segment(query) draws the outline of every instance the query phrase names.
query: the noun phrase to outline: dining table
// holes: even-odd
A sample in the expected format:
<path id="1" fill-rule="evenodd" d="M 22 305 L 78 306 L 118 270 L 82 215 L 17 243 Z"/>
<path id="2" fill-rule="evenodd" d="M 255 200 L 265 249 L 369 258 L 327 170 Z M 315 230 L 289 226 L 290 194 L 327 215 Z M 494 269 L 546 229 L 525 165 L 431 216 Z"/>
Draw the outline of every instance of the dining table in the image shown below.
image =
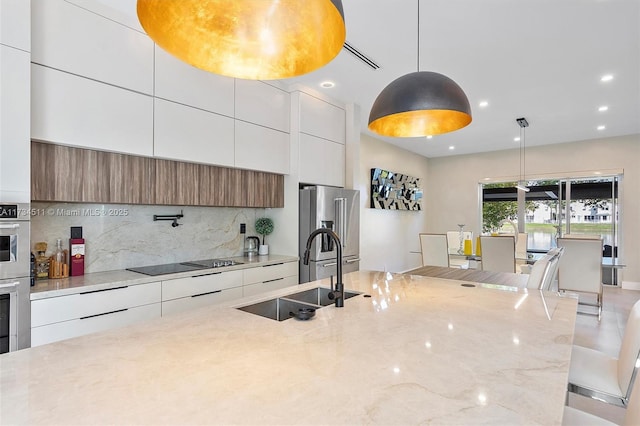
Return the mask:
<path id="1" fill-rule="evenodd" d="M 471 268 L 467 269 L 436 266 L 427 265 L 404 272 L 407 274 L 446 279 L 499 285 L 526 288 L 529 275 L 505 272 L 485 271 Z"/>

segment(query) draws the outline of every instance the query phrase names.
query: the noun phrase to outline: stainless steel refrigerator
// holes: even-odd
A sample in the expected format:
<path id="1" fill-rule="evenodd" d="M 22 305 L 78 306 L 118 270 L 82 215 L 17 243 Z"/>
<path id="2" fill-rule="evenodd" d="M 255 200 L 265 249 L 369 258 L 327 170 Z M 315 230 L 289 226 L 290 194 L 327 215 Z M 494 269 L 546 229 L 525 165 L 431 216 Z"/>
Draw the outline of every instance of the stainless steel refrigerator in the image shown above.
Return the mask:
<path id="1" fill-rule="evenodd" d="M 323 186 L 311 186 L 300 189 L 299 198 L 299 229 L 300 283 L 326 278 L 332 275 L 335 277 L 337 271 L 336 256 L 336 251 L 333 240 L 323 234 L 316 237 L 311 247 L 309 265 L 304 265 L 302 260 L 306 247 L 307 240 L 312 231 L 319 228 L 330 228 L 339 236 L 342 245 L 343 265 L 343 274 L 359 270 L 359 242 L 360 196 L 359 191 Z"/>

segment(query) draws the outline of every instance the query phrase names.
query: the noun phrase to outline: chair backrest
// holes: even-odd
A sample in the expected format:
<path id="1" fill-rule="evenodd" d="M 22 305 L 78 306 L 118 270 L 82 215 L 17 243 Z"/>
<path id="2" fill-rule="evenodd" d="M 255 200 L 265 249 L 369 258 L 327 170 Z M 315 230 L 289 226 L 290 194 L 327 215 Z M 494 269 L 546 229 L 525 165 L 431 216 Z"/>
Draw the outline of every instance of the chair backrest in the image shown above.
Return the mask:
<path id="1" fill-rule="evenodd" d="M 601 239 L 601 235 L 589 234 L 566 234 L 562 237 L 565 238 L 584 239 L 597 239 L 595 240 Z"/>
<path id="2" fill-rule="evenodd" d="M 518 238 L 517 238 L 515 250 L 516 254 L 516 258 L 523 259 L 527 259 L 528 241 L 528 233 L 518 233 Z"/>
<path id="3" fill-rule="evenodd" d="M 637 301 L 631 309 L 626 325 L 618 358 L 617 370 L 618 381 L 624 396 L 628 394 L 630 383 L 634 375 L 634 370 L 637 370 L 636 364 L 640 351 L 640 301 Z M 640 393 L 640 388 L 635 391 Z"/>
<path id="4" fill-rule="evenodd" d="M 449 253 L 456 254 L 460 247 L 460 240 L 459 242 L 460 235 L 459 231 L 447 231 L 446 233 Z M 473 241 L 473 231 L 463 231 L 463 239 L 470 239 Z"/>
<path id="5" fill-rule="evenodd" d="M 564 252 L 564 247 L 557 247 L 548 251 L 547 254 L 552 256 L 552 259 L 550 261 L 550 266 L 548 275 L 545 277 L 545 281 L 543 284 L 543 289 L 547 291 L 551 290 L 556 280 L 558 272 L 558 266 Z"/>
<path id="6" fill-rule="evenodd" d="M 568 238 L 558 238 L 557 242 L 558 247 L 564 247 L 564 252 L 559 262 L 558 281 L 558 286 L 559 290 L 563 290 L 596 293 L 600 294 L 602 290 L 602 240 L 598 239 Z"/>
<path id="7" fill-rule="evenodd" d="M 547 278 L 550 272 L 551 265 L 551 261 L 555 256 L 547 254 L 535 262 L 532 267 L 528 277 L 527 286 L 528 289 L 537 289 L 544 290 L 543 285 L 547 282 Z"/>
<path id="8" fill-rule="evenodd" d="M 515 240 L 514 236 L 481 236 L 482 258 L 482 269 L 487 271 L 504 272 L 510 272 L 515 273 Z"/>
<path id="9" fill-rule="evenodd" d="M 449 257 L 447 241 L 447 236 L 444 234 L 437 234 L 419 233 L 423 266 L 442 266 L 449 267 Z"/>

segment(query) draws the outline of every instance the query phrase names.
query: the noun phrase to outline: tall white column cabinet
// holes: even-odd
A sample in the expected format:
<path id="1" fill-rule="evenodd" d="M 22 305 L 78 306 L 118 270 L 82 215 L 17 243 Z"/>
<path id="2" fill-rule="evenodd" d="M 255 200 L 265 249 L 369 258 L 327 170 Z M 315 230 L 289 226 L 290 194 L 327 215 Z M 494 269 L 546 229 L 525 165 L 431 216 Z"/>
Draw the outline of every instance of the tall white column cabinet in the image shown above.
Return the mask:
<path id="1" fill-rule="evenodd" d="M 30 202 L 30 145 L 29 132 L 30 110 L 30 52 L 31 48 L 30 25 L 30 2 L 19 0 L 1 0 L 0 5 L 0 202 Z"/>
<path id="2" fill-rule="evenodd" d="M 300 120 L 299 127 L 300 131 L 299 140 L 299 181 L 305 183 L 345 187 L 345 144 L 346 114 L 345 110 L 324 100 L 305 93 L 300 93 L 298 107 Z"/>

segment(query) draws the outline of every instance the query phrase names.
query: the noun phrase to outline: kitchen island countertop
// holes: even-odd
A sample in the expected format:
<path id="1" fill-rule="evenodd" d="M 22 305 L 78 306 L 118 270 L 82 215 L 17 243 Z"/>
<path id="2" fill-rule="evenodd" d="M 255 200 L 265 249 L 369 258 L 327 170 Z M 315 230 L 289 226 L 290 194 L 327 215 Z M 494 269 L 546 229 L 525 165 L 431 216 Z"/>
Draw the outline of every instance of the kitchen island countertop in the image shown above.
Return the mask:
<path id="1" fill-rule="evenodd" d="M 480 424 L 560 424 L 562 416 L 578 300 L 549 293 L 544 296 L 552 317 L 547 319 L 540 292 L 516 288 L 502 290 L 446 279 L 361 270 L 345 275 L 345 288 L 364 293 L 346 300 L 344 308 L 326 307 L 317 310 L 316 316 L 307 322 L 290 319 L 280 322 L 235 309 L 253 302 L 321 285 L 328 286 L 328 280 L 313 282 L 214 307 L 208 307 L 118 329 L 0 355 L 0 424 Z"/>

